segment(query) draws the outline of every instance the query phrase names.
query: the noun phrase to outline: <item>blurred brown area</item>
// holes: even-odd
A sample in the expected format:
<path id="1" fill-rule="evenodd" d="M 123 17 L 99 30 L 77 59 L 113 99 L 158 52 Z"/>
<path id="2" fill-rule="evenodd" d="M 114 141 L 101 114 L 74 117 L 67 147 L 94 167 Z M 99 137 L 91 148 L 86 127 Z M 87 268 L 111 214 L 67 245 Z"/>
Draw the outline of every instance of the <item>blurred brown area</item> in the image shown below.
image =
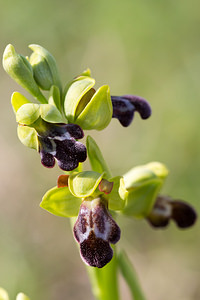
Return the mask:
<path id="1" fill-rule="evenodd" d="M 152 107 L 153 113 L 150 119 L 143 121 L 136 114 L 133 124 L 127 128 L 122 128 L 117 120 L 113 120 L 107 129 L 101 132 L 85 132 L 95 138 L 112 170 L 114 175 L 121 175 L 134 166 L 152 161 L 160 161 L 166 164 L 170 170 L 163 192 L 174 197 L 188 201 L 199 213 L 200 205 L 199 173 L 200 169 L 200 139 L 199 135 L 200 87 L 199 83 L 200 73 L 200 5 L 198 1 L 190 0 L 174 1 L 170 0 L 164 1 L 149 0 L 135 1 L 130 0 L 118 1 L 111 0 L 91 1 L 36 0 L 31 2 L 21 0 L 1 1 L 0 22 L 0 51 L 1 57 L 6 44 L 12 43 L 19 54 L 30 55 L 30 50 L 26 47 L 32 43 L 40 44 L 49 50 L 56 58 L 63 82 L 65 83 L 88 67 L 92 69 L 92 75 L 96 78 L 97 86 L 109 83 L 112 95 L 135 94 L 148 99 Z M 26 148 L 17 140 L 15 119 L 10 103 L 10 96 L 13 91 L 19 91 L 28 97 L 27 93 L 10 79 L 0 67 L 0 82 L 1 100 L 0 105 L 1 139 L 0 156 L 1 162 L 0 181 L 0 286 L 8 290 L 12 300 L 19 290 L 27 293 L 32 300 L 93 299 L 87 275 L 71 233 L 69 221 L 52 215 L 41 209 L 39 204 L 44 193 L 56 184 L 56 179 L 61 171 L 56 167 L 50 171 L 41 166 L 38 154 L 32 150 Z M 179 230 L 172 223 L 167 230 L 154 230 L 144 221 L 122 218 L 117 219 L 122 231 L 122 238 L 118 246 L 126 249 L 136 269 L 148 300 L 200 300 L 200 263 L 199 259 L 200 235 L 199 222 L 189 230 Z M 121 277 L 120 282 L 123 299 L 131 299 L 125 283 Z"/>

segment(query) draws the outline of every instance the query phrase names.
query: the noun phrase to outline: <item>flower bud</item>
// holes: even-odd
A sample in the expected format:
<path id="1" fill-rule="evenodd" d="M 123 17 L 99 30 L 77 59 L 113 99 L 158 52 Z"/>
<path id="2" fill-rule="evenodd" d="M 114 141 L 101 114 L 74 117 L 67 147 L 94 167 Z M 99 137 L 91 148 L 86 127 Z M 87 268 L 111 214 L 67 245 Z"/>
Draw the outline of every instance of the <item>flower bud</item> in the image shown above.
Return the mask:
<path id="1" fill-rule="evenodd" d="M 59 88 L 61 92 L 61 83 L 55 59 L 54 58 L 46 49 L 39 45 L 32 44 L 29 47 L 33 52 L 31 56 L 30 57 L 30 63 L 33 69 L 33 72 L 35 80 L 41 89 L 46 90 L 50 90 L 51 86 L 54 85 L 59 87 Z"/>
<path id="2" fill-rule="evenodd" d="M 4 289 L 0 287 L 0 300 L 9 300 L 8 294 L 5 289 Z"/>
<path id="3" fill-rule="evenodd" d="M 16 300 L 30 300 L 29 296 L 28 298 L 24 293 L 19 293 L 16 298 Z"/>
<path id="4" fill-rule="evenodd" d="M 38 100 L 42 103 L 47 103 L 47 101 L 40 91 L 34 79 L 33 75 L 33 71 L 32 67 L 29 62 L 25 57 L 21 55 L 16 53 L 14 48 L 10 43 L 6 48 L 3 55 L 3 66 L 8 75 L 24 88 Z"/>

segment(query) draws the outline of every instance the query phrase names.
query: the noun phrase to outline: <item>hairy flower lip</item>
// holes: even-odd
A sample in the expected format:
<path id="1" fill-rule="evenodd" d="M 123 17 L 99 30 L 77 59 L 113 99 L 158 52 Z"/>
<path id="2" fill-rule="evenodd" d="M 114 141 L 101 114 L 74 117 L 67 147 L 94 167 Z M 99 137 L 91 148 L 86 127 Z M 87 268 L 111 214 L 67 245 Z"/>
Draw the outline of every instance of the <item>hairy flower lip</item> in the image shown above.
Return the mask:
<path id="1" fill-rule="evenodd" d="M 179 228 L 183 229 L 186 228 L 193 226 L 195 223 L 197 218 L 197 214 L 193 207 L 187 203 L 183 201 L 179 200 L 174 200 L 169 197 L 165 196 L 158 196 L 156 200 L 155 204 L 150 214 L 146 218 L 149 223 L 154 227 L 159 228 L 165 227 L 169 224 L 170 220 L 173 220 Z"/>
<path id="2" fill-rule="evenodd" d="M 125 99 L 129 100 L 131 104 L 132 103 L 135 107 L 135 110 L 139 113 L 142 119 L 146 119 L 150 117 L 152 113 L 151 107 L 150 106 L 147 100 L 139 96 L 135 95 L 123 95 L 122 97 Z"/>
<path id="3" fill-rule="evenodd" d="M 139 96 L 133 95 L 125 95 L 121 96 L 111 96 L 111 98 L 113 106 L 113 118 L 117 118 L 122 125 L 122 126 L 126 127 L 130 125 L 132 121 L 134 116 L 134 112 L 137 111 L 140 115 L 142 119 L 146 119 L 150 117 L 151 115 L 151 108 L 148 102 L 143 98 Z"/>
<path id="4" fill-rule="evenodd" d="M 54 167 L 56 158 L 58 165 L 62 170 L 67 171 L 71 171 L 78 167 L 79 162 L 85 161 L 87 157 L 87 151 L 85 146 L 81 143 L 75 140 L 84 137 L 83 131 L 79 126 L 75 124 L 53 123 L 49 123 L 45 122 L 45 130 L 38 132 L 38 129 L 36 128 L 39 144 L 39 151 L 41 158 L 41 163 L 46 167 L 50 168 Z"/>
<path id="5" fill-rule="evenodd" d="M 108 211 L 105 199 L 101 198 L 95 198 L 97 199 L 87 200 L 85 199 L 81 205 L 78 217 L 74 226 L 73 233 L 76 240 L 80 245 L 80 251 L 81 257 L 86 264 L 90 266 L 95 267 L 102 268 L 112 259 L 113 255 L 113 251 L 110 245 L 110 243 L 114 244 L 118 242 L 120 238 L 120 229 Z"/>

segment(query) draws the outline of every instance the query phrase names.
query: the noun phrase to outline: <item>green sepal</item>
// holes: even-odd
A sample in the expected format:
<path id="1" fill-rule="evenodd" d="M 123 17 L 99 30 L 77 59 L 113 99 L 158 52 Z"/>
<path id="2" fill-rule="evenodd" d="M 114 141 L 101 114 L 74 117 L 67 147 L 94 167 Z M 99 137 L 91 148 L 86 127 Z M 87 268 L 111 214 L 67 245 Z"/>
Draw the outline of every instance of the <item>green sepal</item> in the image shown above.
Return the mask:
<path id="1" fill-rule="evenodd" d="M 62 87 L 57 66 L 55 59 L 50 52 L 40 45 L 32 44 L 28 46 L 33 52 L 31 56 L 30 57 L 30 62 L 33 68 L 34 76 L 38 84 L 42 89 L 46 90 L 50 90 L 51 86 L 55 85 L 59 87 L 60 91 L 62 91 Z"/>
<path id="2" fill-rule="evenodd" d="M 111 173 L 107 165 L 99 148 L 95 141 L 92 137 L 88 135 L 87 138 L 86 144 L 87 148 L 87 151 L 91 166 L 93 171 L 100 173 L 103 173 L 104 171 L 104 178 L 108 179 L 111 177 Z"/>
<path id="3" fill-rule="evenodd" d="M 64 104 L 64 108 L 66 116 L 70 123 L 75 123 L 76 115 L 76 110 L 83 96 L 94 86 L 95 82 L 95 80 L 94 79 L 87 76 L 80 76 L 74 80 L 69 87 L 65 95 Z"/>
<path id="4" fill-rule="evenodd" d="M 127 195 L 127 190 L 126 190 L 124 181 L 123 177 L 119 176 L 109 179 L 109 181 L 114 183 L 113 186 L 111 193 L 108 194 L 108 208 L 111 210 L 121 210 L 124 208 L 126 195 Z"/>
<path id="5" fill-rule="evenodd" d="M 130 216 L 141 217 L 146 217 L 150 212 L 155 202 L 157 196 L 163 184 L 165 179 L 168 174 L 167 168 L 162 164 L 158 162 L 153 162 L 148 164 L 136 167 L 132 169 L 127 173 L 124 176 L 125 185 L 128 192 L 126 198 L 126 204 L 123 210 L 123 213 Z"/>
<path id="6" fill-rule="evenodd" d="M 31 103 L 25 103 L 27 104 L 24 104 L 17 110 L 16 115 L 16 121 L 21 124 L 29 125 L 33 123 L 39 118 L 40 114 L 40 106 L 39 104 Z"/>
<path id="7" fill-rule="evenodd" d="M 80 206 L 82 201 L 81 199 L 72 195 L 68 187 L 64 187 L 60 188 L 55 187 L 47 191 L 43 197 L 42 201 L 40 204 L 41 207 L 51 213 L 57 216 L 66 217 L 73 217 L 78 215 Z"/>
<path id="8" fill-rule="evenodd" d="M 30 300 L 30 298 L 28 296 L 23 293 L 19 293 L 16 298 L 16 300 Z"/>
<path id="9" fill-rule="evenodd" d="M 112 105 L 109 86 L 106 85 L 99 88 L 90 100 L 85 107 L 77 117 L 76 120 L 76 124 L 78 124 L 84 130 L 90 130 L 92 129 L 101 130 L 107 127 L 110 122 L 112 118 Z"/>
<path id="10" fill-rule="evenodd" d="M 50 90 L 49 95 L 48 103 L 56 106 L 59 111 L 61 110 L 61 105 L 60 92 L 58 87 L 54 85 L 53 85 Z"/>
<path id="11" fill-rule="evenodd" d="M 24 88 L 38 100 L 42 103 L 47 103 L 46 99 L 42 94 L 37 85 L 33 76 L 33 72 L 32 67 L 27 59 L 23 56 L 19 54 L 17 54 L 13 45 L 9 44 L 5 49 L 3 56 L 3 66 L 8 75 Z"/>
<path id="12" fill-rule="evenodd" d="M 14 112 L 16 113 L 19 108 L 24 104 L 31 103 L 27 98 L 20 93 L 18 92 L 14 92 L 11 97 L 11 102 Z"/>
<path id="13" fill-rule="evenodd" d="M 62 123 L 63 121 L 62 115 L 61 114 L 59 110 L 54 105 L 50 104 L 41 104 L 40 107 L 40 114 L 41 118 L 47 122 L 54 123 Z"/>
<path id="14" fill-rule="evenodd" d="M 38 150 L 38 140 L 37 133 L 35 129 L 31 127 L 20 125 L 18 125 L 17 132 L 19 140 L 26 146 L 30 148 L 35 149 L 37 152 Z"/>
<path id="15" fill-rule="evenodd" d="M 69 189 L 72 194 L 77 197 L 83 198 L 88 197 L 94 193 L 101 180 L 103 177 L 104 173 L 102 174 L 96 173 L 98 172 L 88 171 L 78 172 L 80 173 L 71 174 L 69 177 L 68 184 L 69 182 Z"/>
<path id="16" fill-rule="evenodd" d="M 145 184 L 131 189 L 129 190 L 128 191 L 126 199 L 126 203 L 122 213 L 126 215 L 141 218 L 147 217 L 150 212 L 151 211 L 154 204 L 157 196 L 162 186 L 162 180 L 158 178 L 153 180 L 152 180 Z"/>
<path id="17" fill-rule="evenodd" d="M 6 290 L 0 287 L 0 300 L 9 300 L 9 298 L 8 294 Z"/>
<path id="18" fill-rule="evenodd" d="M 167 176 L 169 172 L 165 165 L 159 162 L 152 162 L 147 164 L 138 166 L 133 168 L 124 175 L 125 184 L 127 189 L 135 187 L 140 186 L 147 183 L 153 179 L 154 178 L 156 179 L 157 177 L 164 180 Z"/>

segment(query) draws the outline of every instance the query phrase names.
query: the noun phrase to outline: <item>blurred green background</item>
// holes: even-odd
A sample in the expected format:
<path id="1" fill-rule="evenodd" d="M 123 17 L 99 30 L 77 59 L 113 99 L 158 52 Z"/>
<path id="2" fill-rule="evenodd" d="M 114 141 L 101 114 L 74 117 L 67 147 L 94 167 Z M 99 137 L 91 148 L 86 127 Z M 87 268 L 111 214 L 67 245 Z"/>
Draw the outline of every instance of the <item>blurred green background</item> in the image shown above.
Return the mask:
<path id="1" fill-rule="evenodd" d="M 111 168 L 114 175 L 123 174 L 133 166 L 157 160 L 165 163 L 170 170 L 170 175 L 165 185 L 163 192 L 176 198 L 188 200 L 199 212 L 200 208 L 200 185 L 199 181 L 200 163 L 199 156 L 200 150 L 199 121 L 200 101 L 200 2 L 192 0 L 168 0 L 164 1 L 152 0 L 126 0 L 122 1 L 106 0 L 97 1 L 85 0 L 66 0 L 4 1 L 0 0 L 0 47 L 1 57 L 6 44 L 12 43 L 19 54 L 30 55 L 31 51 L 26 47 L 32 43 L 40 44 L 51 52 L 56 59 L 64 83 L 90 66 L 98 86 L 109 83 L 112 95 L 135 94 L 148 99 L 154 112 L 150 119 L 142 121 L 137 114 L 132 125 L 126 129 L 120 126 L 117 120 L 113 120 L 108 128 L 102 132 L 90 132 L 100 146 Z M 1 68 L 0 73 L 1 106 L 0 113 L 1 130 L 0 211 L 0 286 L 7 288 L 12 300 L 19 291 L 27 293 L 32 300 L 93 299 L 86 272 L 73 239 L 68 221 L 62 218 L 56 217 L 38 207 L 44 192 L 55 185 L 57 176 L 61 173 L 56 166 L 52 171 L 42 167 L 37 153 L 24 147 L 17 139 L 15 118 L 10 103 L 10 96 L 13 91 L 19 91 L 26 95 L 28 94 L 13 82 Z M 118 246 L 125 247 L 136 269 L 148 300 L 200 300 L 200 262 L 199 258 L 200 236 L 199 221 L 192 229 L 179 231 L 173 223 L 167 230 L 154 230 L 144 221 L 121 218 L 117 221 L 121 226 L 123 236 Z M 124 299 L 131 299 L 125 284 L 121 278 L 120 284 Z"/>

